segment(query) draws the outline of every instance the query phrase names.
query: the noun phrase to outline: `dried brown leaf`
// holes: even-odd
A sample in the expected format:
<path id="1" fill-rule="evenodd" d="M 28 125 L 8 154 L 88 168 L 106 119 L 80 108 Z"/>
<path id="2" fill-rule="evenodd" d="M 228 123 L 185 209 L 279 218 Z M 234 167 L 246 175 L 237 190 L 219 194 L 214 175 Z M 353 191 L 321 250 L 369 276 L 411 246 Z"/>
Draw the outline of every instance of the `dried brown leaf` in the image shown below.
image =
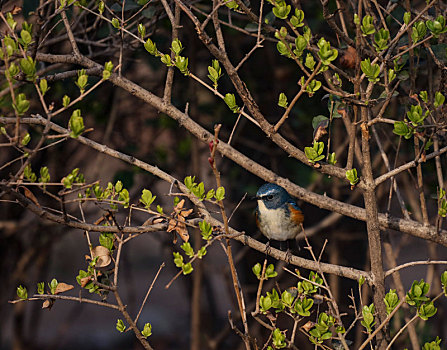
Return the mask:
<path id="1" fill-rule="evenodd" d="M 355 68 L 356 64 L 359 60 L 359 58 L 356 51 L 354 47 L 349 46 L 342 57 L 340 59 L 340 64 L 345 68 L 351 68 L 351 69 Z"/>
<path id="2" fill-rule="evenodd" d="M 309 321 L 301 327 L 304 331 L 309 332 L 312 327 L 313 327 L 315 323 L 311 321 Z"/>
<path id="3" fill-rule="evenodd" d="M 183 210 L 179 213 L 179 217 L 180 216 L 184 218 L 188 217 L 193 211 L 193 209 L 188 209 L 190 210 Z"/>
<path id="4" fill-rule="evenodd" d="M 81 278 L 80 280 L 80 284 L 83 289 L 92 279 L 91 276 L 89 276 L 87 277 Z"/>
<path id="5" fill-rule="evenodd" d="M 11 13 L 12 15 L 16 15 L 18 14 L 22 11 L 22 7 L 14 5 L 13 10 L 12 8 Z"/>
<path id="6" fill-rule="evenodd" d="M 42 310 L 43 309 L 47 308 L 49 310 L 51 309 L 54 303 L 54 300 L 52 299 L 47 299 L 43 302 L 42 306 Z"/>
<path id="7" fill-rule="evenodd" d="M 174 210 L 175 213 L 179 213 L 183 208 L 183 206 L 185 202 L 185 201 L 183 198 L 182 201 L 181 199 L 175 207 Z"/>
<path id="8" fill-rule="evenodd" d="M 55 291 L 54 294 L 59 294 L 70 290 L 74 288 L 74 286 L 63 282 L 59 282 L 57 286 Z"/>
<path id="9" fill-rule="evenodd" d="M 111 262 L 110 251 L 105 247 L 101 246 L 97 246 L 92 249 L 93 258 L 98 257 L 97 261 L 95 266 L 98 268 L 102 268 L 108 266 Z"/>
<path id="10" fill-rule="evenodd" d="M 36 206 L 40 207 L 40 205 L 37 199 L 31 191 L 27 187 L 21 186 L 19 188 L 24 191 L 23 192 L 24 196 L 33 202 Z"/>

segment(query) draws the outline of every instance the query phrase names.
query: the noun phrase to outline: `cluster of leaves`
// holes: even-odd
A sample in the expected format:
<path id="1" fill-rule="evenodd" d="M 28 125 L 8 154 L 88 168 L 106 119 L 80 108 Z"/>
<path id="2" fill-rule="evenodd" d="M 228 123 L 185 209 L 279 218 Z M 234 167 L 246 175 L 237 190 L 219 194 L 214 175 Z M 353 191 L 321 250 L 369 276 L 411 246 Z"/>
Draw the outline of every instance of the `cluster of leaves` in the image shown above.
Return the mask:
<path id="1" fill-rule="evenodd" d="M 184 183 L 188 190 L 200 200 L 211 200 L 222 201 L 225 197 L 225 191 L 224 187 L 218 187 L 216 190 L 212 189 L 206 192 L 204 186 L 204 182 L 196 183 L 195 180 L 195 176 L 188 176 L 184 178 Z"/>
<path id="2" fill-rule="evenodd" d="M 415 133 L 419 131 L 425 120 L 430 113 L 430 108 L 431 104 L 429 100 L 427 91 L 421 91 L 419 96 L 424 103 L 427 107 L 424 112 L 423 107 L 419 104 L 410 106 L 410 110 L 406 114 L 407 118 L 402 121 L 395 121 L 394 126 L 393 132 L 397 135 L 402 136 L 406 139 L 411 138 Z M 434 100 L 432 106 L 434 109 L 441 108 L 445 101 L 445 96 L 439 91 L 437 91 L 434 96 Z"/>
<path id="3" fill-rule="evenodd" d="M 317 294 L 323 282 L 322 278 L 315 272 L 311 271 L 308 279 L 300 280 L 296 287 L 290 288 L 282 292 L 281 295 L 274 289 L 265 295 L 261 296 L 259 304 L 261 313 L 266 314 L 272 312 L 279 313 L 284 312 L 292 317 L 309 317 L 314 303 L 313 295 Z M 309 332 L 309 340 L 315 344 L 321 344 L 323 341 L 332 337 L 331 327 L 335 326 L 335 318 L 323 312 L 318 315 L 318 321 Z M 269 265 L 265 273 L 265 279 L 276 276 L 273 265 Z M 261 267 L 259 263 L 253 267 L 253 271 L 258 278 L 261 278 L 260 271 Z M 343 326 L 337 326 L 336 331 L 340 333 L 344 332 Z M 278 348 L 274 341 L 273 343 L 275 348 Z"/>
<path id="4" fill-rule="evenodd" d="M 48 290 L 47 294 L 56 295 L 66 292 L 74 288 L 73 285 L 68 284 L 63 282 L 58 282 L 54 277 L 49 284 L 48 282 Z M 22 300 L 28 300 L 28 291 L 26 287 L 19 285 L 16 290 L 17 296 Z M 37 285 L 37 294 L 41 295 L 45 294 L 45 283 L 40 281 Z M 43 303 L 42 308 L 46 308 L 50 309 L 54 303 L 54 299 L 46 299 Z"/>
<path id="5" fill-rule="evenodd" d="M 188 67 L 188 58 L 180 55 L 184 48 L 181 42 L 178 38 L 174 39 L 171 44 L 171 52 L 174 54 L 172 59 L 170 54 L 164 54 L 160 52 L 157 48 L 155 43 L 149 37 L 144 44 L 145 49 L 152 55 L 160 58 L 161 62 L 168 67 L 174 66 L 178 68 L 182 74 L 188 76 L 190 73 Z M 145 31 L 144 25 L 140 24 L 138 25 L 140 36 L 144 37 Z"/>
<path id="6" fill-rule="evenodd" d="M 346 177 L 349 181 L 351 185 L 351 186 L 355 186 L 359 181 L 360 180 L 358 176 L 357 169 L 355 168 L 351 169 L 346 171 Z"/>
<path id="7" fill-rule="evenodd" d="M 114 186 L 111 182 L 108 182 L 107 186 L 108 187 L 104 188 L 97 183 L 86 189 L 84 198 L 89 198 L 87 197 L 93 196 L 100 201 L 104 201 L 107 200 L 111 202 L 111 209 L 117 210 L 117 204 L 122 204 L 124 208 L 128 208 L 130 204 L 130 199 L 128 189 L 124 188 L 122 183 L 119 179 Z"/>
<path id="8" fill-rule="evenodd" d="M 39 181 L 37 182 L 44 184 L 51 182 L 50 181 L 50 176 L 48 167 L 44 166 L 40 168 L 40 176 L 38 180 L 37 180 L 37 176 L 32 170 L 31 164 L 29 164 L 25 167 L 24 172 L 24 176 L 28 181 L 33 182 Z M 22 145 L 24 142 L 29 142 L 29 138 L 28 140 L 26 140 L 26 136 L 22 141 Z"/>
<path id="9" fill-rule="evenodd" d="M 142 331 L 141 329 L 141 334 L 145 339 L 152 335 L 152 325 L 149 323 L 145 323 L 145 324 Z M 125 332 L 126 328 L 127 328 L 124 323 L 122 319 L 118 319 L 116 323 L 116 330 L 121 333 Z"/>
<path id="10" fill-rule="evenodd" d="M 63 185 L 66 189 L 71 189 L 73 186 L 73 184 L 83 184 L 85 183 L 85 179 L 83 174 L 79 172 L 79 168 L 74 168 L 71 173 L 64 177 L 61 181 Z"/>
<path id="11" fill-rule="evenodd" d="M 184 251 L 185 255 L 191 259 L 195 257 L 202 259 L 207 253 L 206 246 L 208 243 L 200 247 L 196 253 L 189 242 L 185 242 L 179 247 Z M 185 263 L 182 255 L 178 252 L 173 252 L 174 259 L 174 263 L 177 267 L 181 268 L 184 275 L 190 274 L 193 270 L 191 262 Z M 212 237 L 212 233 L 213 229 L 211 224 L 204 220 L 199 223 L 199 227 L 202 238 L 205 242 L 209 242 Z"/>
<path id="12" fill-rule="evenodd" d="M 437 310 L 433 303 L 427 295 L 431 286 L 422 279 L 419 281 L 414 281 L 411 287 L 410 291 L 407 292 L 406 297 L 406 301 L 409 305 L 417 308 L 417 313 L 420 318 L 424 320 L 428 320 L 428 318 L 433 316 L 436 314 Z"/>

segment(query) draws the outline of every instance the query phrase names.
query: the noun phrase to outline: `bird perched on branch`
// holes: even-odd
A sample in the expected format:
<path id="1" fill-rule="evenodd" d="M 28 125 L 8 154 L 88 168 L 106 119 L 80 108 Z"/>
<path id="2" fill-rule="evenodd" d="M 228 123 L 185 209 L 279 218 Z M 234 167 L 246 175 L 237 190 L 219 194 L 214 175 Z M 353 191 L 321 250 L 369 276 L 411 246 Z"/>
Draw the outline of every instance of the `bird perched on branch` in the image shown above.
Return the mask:
<path id="1" fill-rule="evenodd" d="M 295 239 L 298 234 L 301 230 L 301 225 L 304 219 L 304 215 L 296 202 L 296 199 L 290 195 L 283 187 L 272 183 L 266 183 L 259 188 L 256 195 L 257 202 L 256 217 L 256 223 L 262 234 L 267 237 L 270 244 L 270 240 L 275 240 L 280 242 L 280 248 L 283 248 L 282 244 L 287 241 L 287 251 L 288 249 L 288 240 Z"/>

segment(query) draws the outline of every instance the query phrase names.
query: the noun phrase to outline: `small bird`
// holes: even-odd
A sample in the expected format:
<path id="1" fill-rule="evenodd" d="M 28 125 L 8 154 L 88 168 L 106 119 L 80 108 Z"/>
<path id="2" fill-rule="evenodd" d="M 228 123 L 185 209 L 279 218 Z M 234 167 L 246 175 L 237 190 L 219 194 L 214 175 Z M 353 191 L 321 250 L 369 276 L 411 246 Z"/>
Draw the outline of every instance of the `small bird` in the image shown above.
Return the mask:
<path id="1" fill-rule="evenodd" d="M 256 223 L 262 234 L 270 240 L 276 240 L 282 242 L 287 241 L 287 247 L 289 239 L 295 239 L 298 234 L 301 230 L 301 225 L 304 219 L 304 215 L 296 202 L 296 199 L 290 195 L 283 187 L 272 183 L 266 183 L 259 188 L 256 195 L 257 202 L 256 217 Z"/>

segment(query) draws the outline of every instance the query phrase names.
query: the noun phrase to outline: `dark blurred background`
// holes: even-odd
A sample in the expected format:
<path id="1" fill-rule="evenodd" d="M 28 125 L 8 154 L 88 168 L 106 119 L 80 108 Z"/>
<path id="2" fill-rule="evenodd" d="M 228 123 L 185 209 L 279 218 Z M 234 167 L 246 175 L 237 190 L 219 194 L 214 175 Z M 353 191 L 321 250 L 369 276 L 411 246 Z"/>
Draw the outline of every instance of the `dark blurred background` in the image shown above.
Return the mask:
<path id="1" fill-rule="evenodd" d="M 0 349 L 141 349 L 132 332 L 121 334 L 114 330 L 119 313 L 98 306 L 59 301 L 49 310 L 41 310 L 41 302 L 29 302 L 12 305 L 7 302 L 16 298 L 16 287 L 23 284 L 32 295 L 39 281 L 49 282 L 53 278 L 76 286 L 71 295 L 90 297 L 87 291 L 80 292 L 75 279 L 80 269 L 86 269 L 85 255 L 89 250 L 83 233 L 40 219 L 17 204 L 1 201 L 0 206 L 0 320 Z M 153 334 L 149 339 L 155 349 L 186 349 L 190 347 L 191 311 L 194 279 L 200 279 L 200 336 L 203 349 L 242 349 L 240 339 L 229 327 L 227 310 L 231 310 L 238 326 L 237 307 L 225 253 L 217 242 L 189 276 L 181 276 L 167 291 L 164 287 L 178 271 L 173 262 L 172 251 L 179 251 L 179 243 L 174 246 L 172 234 L 160 232 L 142 235 L 124 246 L 120 274 L 120 291 L 131 315 L 135 315 L 160 265 L 165 264 L 140 318 L 141 326 L 150 321 Z M 208 188 L 215 187 L 215 180 L 207 160 L 209 153 L 208 146 L 198 141 L 174 121 L 136 98 L 109 83 L 105 83 L 75 106 L 82 110 L 89 138 L 154 165 L 180 180 L 192 174 Z M 38 153 L 32 163 L 33 169 L 48 166 L 52 180 L 56 182 L 77 167 L 84 174 L 87 183 L 99 180 L 102 186 L 121 180 L 130 193 L 131 203 L 137 203 L 143 188 L 150 189 L 168 214 L 172 209 L 173 198 L 169 194 L 169 185 L 148 173 L 90 149 L 72 139 Z M 362 206 L 362 196 L 337 179 L 323 175 L 290 157 L 271 142 L 258 128 L 245 118 L 240 118 L 232 136 L 231 145 L 257 162 L 300 185 L 321 194 Z M 277 54 L 276 42 L 264 41 L 264 48 L 255 51 L 239 72 L 269 122 L 276 122 L 284 112 L 277 104 L 279 92 L 293 97 L 299 89 L 297 82 L 301 75 L 293 61 Z M 323 229 L 315 227 L 330 213 L 300 201 L 305 215 L 304 227 L 313 233 L 310 240 L 317 255 L 328 239 L 322 261 L 369 270 L 365 223 L 342 217 Z M 217 123 L 222 123 L 221 140 L 228 141 L 238 118 L 214 94 L 176 71 L 173 93 L 173 104 L 183 111 L 188 103 L 190 117 L 211 131 Z M 251 198 L 263 181 L 232 162 L 218 156 L 217 161 L 227 193 L 225 201 L 227 212 L 231 213 L 247 193 L 231 220 L 231 226 L 265 242 L 257 231 L 253 214 L 256 204 Z M 163 95 L 166 67 L 133 41 L 124 44 L 123 75 L 159 96 Z M 312 97 L 302 96 L 281 131 L 288 140 L 301 149 L 313 143 L 312 119 L 319 114 L 329 116 L 328 100 L 322 90 Z M 409 236 L 389 232 L 393 248 L 400 251 L 398 263 L 416 260 L 446 259 L 447 250 Z M 250 269 L 253 265 L 264 260 L 265 255 L 233 242 L 235 259 L 248 310 L 252 311 L 258 282 Z M 180 37 L 190 64 L 190 70 L 205 80 L 212 58 L 198 39 L 194 28 L 186 17 L 182 15 Z M 170 24 L 159 1 L 152 3 L 141 19 L 152 24 L 147 29 L 161 51 L 168 52 L 170 43 Z M 117 61 L 121 42 L 108 25 L 85 35 L 91 41 L 111 36 L 105 47 L 80 44 L 80 50 L 87 55 L 93 47 L 96 62 Z M 350 293 L 358 300 L 357 282 L 327 275 L 345 320 L 353 320 Z M 256 39 L 224 26 L 227 49 L 236 64 L 253 48 Z M 303 0 L 302 6 L 312 32 L 338 42 L 324 21 L 319 4 Z M 421 338 L 429 341 L 436 335 L 446 339 L 444 298 L 439 302 L 438 315 L 430 321 L 416 324 Z M 440 287 L 438 280 L 443 267 L 418 266 L 400 271 L 406 290 L 415 279 L 432 279 L 434 291 Z M 75 96 L 78 90 L 72 78 L 52 82 L 46 100 L 59 102 L 64 95 Z M 434 165 L 429 161 L 423 166 L 430 213 L 437 211 Z M 49 53 L 67 53 L 70 49 L 59 24 L 43 50 Z M 34 19 L 27 14 L 39 5 L 38 0 L 4 1 L 2 11 L 9 11 L 15 5 L 24 7 L 15 20 Z M 346 133 L 342 119 L 335 119 L 331 127 L 333 150 L 346 142 Z M 285 264 L 270 259 L 280 274 L 277 281 L 281 289 L 296 285 L 298 280 L 281 269 Z M 409 173 L 402 175 L 402 191 L 408 201 L 415 197 L 414 177 Z M 101 207 L 90 204 L 84 207 L 87 222 L 94 222 L 101 214 Z M 383 212 L 386 208 L 389 184 L 383 184 L 378 191 L 379 206 Z M 37 189 L 32 189 L 42 206 L 57 207 L 57 203 Z M 403 115 L 405 101 L 396 98 L 390 105 L 390 115 Z M 266 340 L 269 333 L 249 317 L 250 328 L 257 337 Z M 5 164 L 18 155 L 13 150 L 1 148 L 0 164 Z M 219 92 L 235 92 L 227 76 L 219 82 Z M 311 258 L 300 239 L 293 253 Z M 132 225 L 141 225 L 148 217 L 142 213 L 134 213 Z M 72 111 L 67 111 L 54 122 L 66 126 Z M 2 113 L 9 113 L 10 101 L 6 95 L 1 100 Z M 234 24 L 250 29 L 239 14 L 233 16 Z M 390 135 L 393 126 L 377 126 L 380 135 Z M 15 166 L 0 171 L 1 178 L 5 179 L 16 170 Z M 412 148 L 403 144 L 400 155 L 412 157 Z M 46 73 L 50 75 L 77 67 L 61 66 Z M 30 111 L 40 113 L 39 100 L 33 99 Z M 401 217 L 399 206 L 393 199 L 391 213 Z M 359 329 L 351 331 L 350 340 L 362 339 Z M 292 325 L 286 317 L 278 323 L 282 330 Z M 74 215 L 80 214 L 75 203 L 66 207 Z M 347 160 L 341 152 L 336 158 L 342 167 Z M 364 302 L 368 303 L 372 292 L 364 288 Z M 28 128 L 28 132 L 37 139 L 40 129 Z M 120 14 L 120 1 L 108 4 Z M 375 163 L 378 172 L 385 170 L 379 158 Z M 388 141 L 388 149 L 396 148 L 397 139 Z M 94 17 L 86 14 L 85 23 L 93 23 Z M 192 242 L 201 236 L 190 230 Z M 397 348 L 408 346 L 403 336 Z M 400 322 L 395 320 L 390 327 L 398 330 Z M 275 284 L 269 282 L 263 291 L 271 290 Z M 199 8 L 207 9 L 209 5 L 196 2 Z M 90 76 L 89 85 L 93 85 L 98 79 Z M 22 90 L 31 93 L 31 87 L 23 86 Z M 396 11 L 395 16 L 401 18 L 403 10 Z M 44 63 L 38 63 L 38 70 L 46 68 Z M 124 214 L 118 214 L 118 220 L 124 221 Z M 98 236 L 92 233 L 92 239 L 97 242 Z M 128 0 L 125 5 L 138 4 Z M 395 318 L 402 321 L 402 314 Z"/>

